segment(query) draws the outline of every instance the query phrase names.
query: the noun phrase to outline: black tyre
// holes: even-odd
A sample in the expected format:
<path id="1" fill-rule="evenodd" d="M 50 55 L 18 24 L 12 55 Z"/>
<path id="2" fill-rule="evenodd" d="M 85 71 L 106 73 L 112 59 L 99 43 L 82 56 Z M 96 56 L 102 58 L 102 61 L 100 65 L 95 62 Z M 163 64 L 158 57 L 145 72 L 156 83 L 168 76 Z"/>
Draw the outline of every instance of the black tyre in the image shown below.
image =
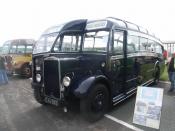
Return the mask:
<path id="1" fill-rule="evenodd" d="M 27 65 L 24 65 L 22 68 L 22 75 L 28 78 L 32 76 L 32 73 L 31 66 Z"/>
<path id="2" fill-rule="evenodd" d="M 109 105 L 109 94 L 108 90 L 105 85 L 101 84 L 98 84 L 94 86 L 92 90 L 91 90 L 89 95 L 85 98 L 81 100 L 80 101 L 80 110 L 83 116 L 87 121 L 92 122 L 96 121 L 103 117 L 103 116 L 108 109 Z"/>
<path id="3" fill-rule="evenodd" d="M 160 75 L 160 70 L 159 66 L 156 66 L 155 71 L 154 80 L 154 84 L 158 85 L 157 84 L 159 83 Z"/>
<path id="4" fill-rule="evenodd" d="M 35 87 L 34 90 L 34 97 L 38 103 L 42 104 L 43 105 L 47 104 L 44 102 L 44 98 L 41 88 L 37 87 Z"/>

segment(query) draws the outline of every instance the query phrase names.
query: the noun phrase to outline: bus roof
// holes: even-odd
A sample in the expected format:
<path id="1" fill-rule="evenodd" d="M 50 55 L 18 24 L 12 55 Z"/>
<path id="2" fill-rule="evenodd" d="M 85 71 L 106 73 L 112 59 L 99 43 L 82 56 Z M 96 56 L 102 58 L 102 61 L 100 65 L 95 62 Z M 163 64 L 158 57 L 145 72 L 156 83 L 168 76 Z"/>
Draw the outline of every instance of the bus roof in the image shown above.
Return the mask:
<path id="1" fill-rule="evenodd" d="M 121 28 L 125 30 L 129 30 L 134 31 L 148 35 L 152 37 L 153 37 L 159 41 L 161 40 L 157 38 L 154 33 L 151 32 L 147 30 L 147 29 L 133 23 L 120 19 L 112 17 L 108 17 L 106 18 L 101 20 L 97 20 L 89 21 L 87 23 L 86 30 L 92 30 L 99 29 L 108 28 L 106 29 L 110 28 L 109 29 L 113 27 L 114 25 L 117 28 Z"/>
<path id="2" fill-rule="evenodd" d="M 117 28 L 121 28 L 126 30 L 130 30 L 142 33 L 153 37 L 159 40 L 160 42 L 160 39 L 156 38 L 155 35 L 146 29 L 133 23 L 120 19 L 112 17 L 108 17 L 104 19 L 94 20 L 92 20 L 90 21 L 86 19 L 81 19 L 68 22 L 57 26 L 53 26 L 53 27 L 47 29 L 43 34 L 44 35 L 48 35 L 48 34 L 64 32 L 69 31 L 75 31 L 82 32 L 90 30 L 105 29 L 110 29 L 114 27 L 115 26 Z"/>
<path id="3" fill-rule="evenodd" d="M 132 30 L 147 34 L 155 37 L 156 36 L 152 34 L 154 33 L 148 31 L 148 30 L 138 25 L 124 20 L 112 17 L 108 17 L 105 19 L 104 20 L 108 21 L 109 24 L 109 21 L 111 25 L 109 26 L 108 24 L 108 28 L 114 26 L 114 25 L 118 27 L 119 28 L 123 28 L 128 30 Z M 100 20 L 95 20 L 98 21 Z"/>

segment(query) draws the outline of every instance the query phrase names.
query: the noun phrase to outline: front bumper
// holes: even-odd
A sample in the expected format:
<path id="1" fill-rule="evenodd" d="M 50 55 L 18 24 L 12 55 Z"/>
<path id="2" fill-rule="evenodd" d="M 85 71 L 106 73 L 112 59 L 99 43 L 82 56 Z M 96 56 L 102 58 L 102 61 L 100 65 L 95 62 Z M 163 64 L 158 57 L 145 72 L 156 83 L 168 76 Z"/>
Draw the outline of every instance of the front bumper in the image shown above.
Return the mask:
<path id="1" fill-rule="evenodd" d="M 64 99 L 62 99 L 56 98 L 52 96 L 48 96 L 44 94 L 41 94 L 45 97 L 44 98 L 45 103 L 50 104 L 56 106 L 62 107 L 66 107 L 68 105 L 66 100 Z M 45 87 L 41 86 L 41 84 L 36 84 L 38 83 L 31 82 L 31 87 L 32 89 L 39 88 L 43 88 Z"/>

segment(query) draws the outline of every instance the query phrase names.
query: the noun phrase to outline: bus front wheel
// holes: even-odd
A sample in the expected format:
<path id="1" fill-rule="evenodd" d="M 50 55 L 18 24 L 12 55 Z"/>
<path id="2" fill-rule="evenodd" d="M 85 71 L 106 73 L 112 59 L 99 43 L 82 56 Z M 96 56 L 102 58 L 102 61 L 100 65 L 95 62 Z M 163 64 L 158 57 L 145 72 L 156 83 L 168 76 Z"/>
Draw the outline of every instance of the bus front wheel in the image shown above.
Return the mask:
<path id="1" fill-rule="evenodd" d="M 108 90 L 105 85 L 101 84 L 96 84 L 96 85 L 92 87 L 92 89 L 88 95 L 88 96 L 81 100 L 80 101 L 80 110 L 83 116 L 87 121 L 92 122 L 99 120 L 104 114 L 107 110 L 109 105 L 109 95 Z"/>

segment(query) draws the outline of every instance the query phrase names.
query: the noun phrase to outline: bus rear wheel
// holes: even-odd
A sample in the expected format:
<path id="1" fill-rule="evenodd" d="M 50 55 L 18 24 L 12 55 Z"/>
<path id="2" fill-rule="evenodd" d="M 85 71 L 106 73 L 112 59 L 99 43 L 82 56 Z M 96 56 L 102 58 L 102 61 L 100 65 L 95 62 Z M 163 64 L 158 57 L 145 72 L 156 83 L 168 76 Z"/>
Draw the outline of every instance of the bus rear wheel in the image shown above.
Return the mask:
<path id="1" fill-rule="evenodd" d="M 103 116 L 107 110 L 109 105 L 109 95 L 108 90 L 105 85 L 101 84 L 98 84 L 94 86 L 92 90 L 91 90 L 89 95 L 85 98 L 81 100 L 80 101 L 80 110 L 83 116 L 87 121 L 92 122 L 96 121 L 103 117 Z"/>

